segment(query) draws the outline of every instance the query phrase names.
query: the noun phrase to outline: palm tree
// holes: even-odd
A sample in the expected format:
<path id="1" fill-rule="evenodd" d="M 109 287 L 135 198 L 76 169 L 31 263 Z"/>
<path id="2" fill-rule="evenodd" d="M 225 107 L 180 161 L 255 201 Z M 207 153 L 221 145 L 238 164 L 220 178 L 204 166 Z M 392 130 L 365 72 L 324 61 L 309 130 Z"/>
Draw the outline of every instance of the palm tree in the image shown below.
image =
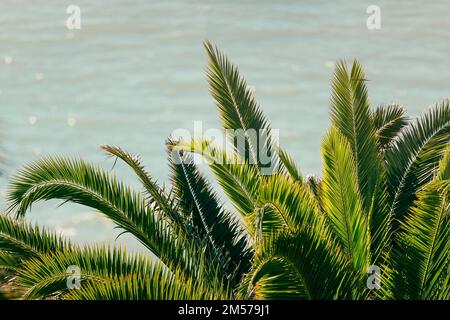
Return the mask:
<path id="1" fill-rule="evenodd" d="M 338 62 L 332 81 L 331 104 L 331 127 L 322 141 L 323 168 L 322 177 L 305 178 L 291 156 L 276 144 L 270 133 L 271 127 L 237 68 L 211 43 L 204 42 L 209 59 L 207 74 L 210 91 L 216 103 L 224 129 L 240 130 L 246 148 L 239 148 L 231 135 L 233 148 L 223 148 L 210 141 L 169 139 L 167 143 L 172 184 L 170 189 L 161 188 L 145 170 L 138 158 L 116 147 L 102 146 L 106 153 L 125 162 L 141 180 L 144 193 L 133 191 L 111 174 L 80 159 L 45 158 L 27 165 L 10 180 L 8 213 L 0 216 L 0 267 L 10 273 L 9 281 L 19 298 L 30 299 L 444 299 L 450 299 L 450 197 L 450 113 L 449 100 L 436 105 L 414 121 L 409 121 L 401 105 L 370 107 L 363 67 L 355 59 L 349 70 L 346 61 Z M 52 199 L 81 204 L 94 209 L 113 221 L 124 232 L 130 233 L 146 247 L 151 255 L 127 254 L 124 248 L 89 246 L 81 248 L 47 230 L 25 223 L 22 218 L 35 202 Z M 212 173 L 234 208 L 233 213 L 225 208 L 208 181 L 192 160 L 197 153 L 205 158 Z M 81 285 L 78 290 L 70 290 L 67 285 L 68 267 L 74 265 L 80 268 Z M 268 151 L 275 168 L 269 176 L 264 171 L 266 164 L 260 156 L 261 145 Z M 255 139 L 246 133 L 250 129 L 265 131 L 267 135 Z M 369 270 L 380 270 L 372 278 Z"/>

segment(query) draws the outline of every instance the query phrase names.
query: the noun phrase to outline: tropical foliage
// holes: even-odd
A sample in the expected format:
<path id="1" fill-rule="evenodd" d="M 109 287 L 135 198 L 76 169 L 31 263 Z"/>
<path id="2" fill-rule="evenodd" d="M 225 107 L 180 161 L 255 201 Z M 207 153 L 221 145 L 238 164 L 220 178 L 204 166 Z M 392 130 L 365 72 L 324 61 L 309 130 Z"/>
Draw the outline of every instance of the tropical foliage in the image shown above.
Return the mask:
<path id="1" fill-rule="evenodd" d="M 207 74 L 209 88 L 217 106 L 224 129 L 241 130 L 245 148 L 237 148 L 234 137 L 230 136 L 232 148 L 226 148 L 205 140 L 177 140 L 175 136 L 167 141 L 171 188 L 162 188 L 143 167 L 138 158 L 117 147 L 102 146 L 106 153 L 125 162 L 141 181 L 143 192 L 135 191 L 101 168 L 78 159 L 46 158 L 28 164 L 11 179 L 8 192 L 9 209 L 0 218 L 0 267 L 16 298 L 33 299 L 450 299 L 450 111 L 449 100 L 435 105 L 414 121 L 408 119 L 403 108 L 397 105 L 371 107 L 363 67 L 356 59 L 350 66 L 343 60 L 337 64 L 331 84 L 331 127 L 322 140 L 323 171 L 320 177 L 305 177 L 291 156 L 277 144 L 270 132 L 271 126 L 238 70 L 215 46 L 206 41 L 205 46 L 209 59 Z M 23 218 L 35 202 L 54 199 L 80 204 L 96 210 L 144 245 L 151 254 L 128 254 L 124 248 L 91 246 L 80 247 L 45 229 L 28 224 Z M 193 159 L 198 155 L 202 156 L 233 209 L 228 209 Z M 67 267 L 76 265 L 80 268 L 81 286 L 76 290 L 70 290 L 67 281 L 70 274 Z M 260 147 L 268 151 L 274 168 L 269 176 L 260 155 Z M 246 133 L 250 128 L 270 133 L 255 140 Z"/>

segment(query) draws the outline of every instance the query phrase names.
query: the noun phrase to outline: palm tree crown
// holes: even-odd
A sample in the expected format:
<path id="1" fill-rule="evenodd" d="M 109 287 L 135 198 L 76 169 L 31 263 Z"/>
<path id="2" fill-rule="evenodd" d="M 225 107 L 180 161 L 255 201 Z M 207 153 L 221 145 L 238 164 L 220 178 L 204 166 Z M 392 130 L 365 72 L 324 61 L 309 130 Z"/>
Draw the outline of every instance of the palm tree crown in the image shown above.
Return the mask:
<path id="1" fill-rule="evenodd" d="M 322 140 L 323 171 L 321 177 L 305 178 L 291 156 L 276 144 L 270 133 L 271 126 L 237 68 L 212 43 L 204 42 L 209 59 L 207 74 L 209 88 L 217 106 L 224 129 L 241 130 L 245 148 L 224 148 L 206 140 L 167 140 L 171 189 L 161 188 L 142 166 L 138 158 L 117 147 L 102 146 L 106 153 L 125 162 L 140 179 L 144 193 L 135 191 L 101 168 L 78 159 L 49 157 L 28 164 L 11 179 L 8 193 L 9 209 L 0 218 L 0 267 L 16 298 L 37 299 L 370 299 L 450 299 L 450 148 L 450 109 L 448 100 L 433 106 L 417 119 L 411 122 L 400 105 L 370 106 L 363 67 L 356 59 L 350 66 L 343 60 L 337 64 L 331 84 L 331 126 Z M 91 246 L 80 247 L 47 230 L 24 222 L 23 217 L 36 201 L 52 199 L 81 204 L 94 209 L 113 221 L 124 232 L 130 233 L 148 249 L 154 257 L 127 253 L 124 248 Z M 207 159 L 209 168 L 235 209 L 226 209 L 211 185 L 192 159 L 197 153 Z M 80 268 L 81 285 L 78 291 L 67 287 L 68 267 L 74 265 Z M 267 149 L 275 168 L 271 175 L 263 174 L 264 164 L 259 156 L 261 145 Z M 255 140 L 246 133 L 249 129 L 269 131 L 263 139 Z M 380 271 L 371 278 L 373 268 Z"/>

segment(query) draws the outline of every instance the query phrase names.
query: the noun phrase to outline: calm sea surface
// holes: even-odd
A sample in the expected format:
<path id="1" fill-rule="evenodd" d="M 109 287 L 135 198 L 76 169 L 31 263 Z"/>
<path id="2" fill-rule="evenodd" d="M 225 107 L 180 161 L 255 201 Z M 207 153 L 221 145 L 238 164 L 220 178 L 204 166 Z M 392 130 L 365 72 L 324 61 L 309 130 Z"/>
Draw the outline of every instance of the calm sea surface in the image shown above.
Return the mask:
<path id="1" fill-rule="evenodd" d="M 194 120 L 203 120 L 204 128 L 218 127 L 217 113 L 212 99 L 208 94 L 204 73 L 206 60 L 201 41 L 207 38 L 219 45 L 240 68 L 250 85 L 255 88 L 257 97 L 274 128 L 281 129 L 280 143 L 294 155 L 305 174 L 321 173 L 320 140 L 329 123 L 328 113 L 329 83 L 334 62 L 340 58 L 359 58 L 366 67 L 371 104 L 398 102 L 404 105 L 411 116 L 417 115 L 429 105 L 450 96 L 450 2 L 445 0 L 428 2 L 418 1 L 185 1 L 89 1 L 1 0 L 0 6 L 0 139 L 6 161 L 2 166 L 3 175 L 0 180 L 0 207 L 5 208 L 4 195 L 8 177 L 23 164 L 38 157 L 55 154 L 79 157 L 99 164 L 109 170 L 114 163 L 98 149 L 101 144 L 118 145 L 141 156 L 149 171 L 162 183 L 169 183 L 164 140 L 176 128 L 193 129 Z M 112 242 L 119 233 L 106 219 L 81 206 L 69 205 L 57 209 L 58 201 L 35 205 L 28 219 L 53 228 L 78 242 Z M 66 9 L 71 3 L 81 7 L 81 29 L 70 31 L 65 27 Z M 369 31 L 366 26 L 366 8 L 373 3 L 381 8 L 381 30 Z M 129 184 L 138 186 L 134 176 L 123 166 L 117 165 L 114 171 Z M 124 236 L 117 241 L 139 250 L 139 246 L 129 237 Z"/>

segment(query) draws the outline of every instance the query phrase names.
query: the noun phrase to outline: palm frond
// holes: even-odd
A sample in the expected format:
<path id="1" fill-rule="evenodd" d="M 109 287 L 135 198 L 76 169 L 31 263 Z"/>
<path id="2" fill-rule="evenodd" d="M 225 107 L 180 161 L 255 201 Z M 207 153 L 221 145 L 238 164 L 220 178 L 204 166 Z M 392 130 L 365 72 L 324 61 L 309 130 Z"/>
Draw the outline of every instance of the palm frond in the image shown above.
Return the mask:
<path id="1" fill-rule="evenodd" d="M 397 279 L 395 294 L 397 299 L 437 299 L 450 300 L 449 282 L 450 272 L 450 239 L 449 235 L 450 227 L 450 180 L 444 180 L 447 185 L 446 189 L 438 182 L 427 185 L 423 190 L 418 193 L 418 198 L 414 203 L 401 226 L 401 231 L 398 237 L 399 246 L 396 258 L 398 269 L 403 271 Z"/>
<path id="2" fill-rule="evenodd" d="M 7 253 L 19 259 L 25 259 L 37 256 L 39 254 L 51 252 L 71 247 L 70 242 L 43 228 L 31 225 L 22 220 L 18 220 L 6 214 L 0 214 L 0 252 Z M 16 267 L 16 265 L 11 265 L 11 267 Z"/>
<path id="3" fill-rule="evenodd" d="M 242 298 L 267 299 L 352 299 L 360 298 L 364 289 L 357 289 L 363 287 L 360 276 L 352 270 L 350 263 L 332 239 L 331 234 L 323 230 L 318 225 L 313 228 L 301 228 L 295 234 L 289 233 L 278 234 L 265 238 L 262 244 L 257 251 L 251 272 L 246 277 L 239 292 Z"/>
<path id="4" fill-rule="evenodd" d="M 249 89 L 245 81 L 239 74 L 238 68 L 229 62 L 226 56 L 220 52 L 217 48 L 209 42 L 205 41 L 204 45 L 209 57 L 209 62 L 207 70 L 207 75 L 210 92 L 215 100 L 222 122 L 223 127 L 234 146 L 236 146 L 236 140 L 243 139 L 245 142 L 244 148 L 237 147 L 237 150 L 240 154 L 248 163 L 257 164 L 259 168 L 268 167 L 275 167 L 276 163 L 275 154 L 273 151 L 273 143 L 271 135 L 271 127 L 255 99 L 253 93 Z M 270 162 L 262 161 L 262 156 L 267 156 L 271 159 Z"/>
<path id="5" fill-rule="evenodd" d="M 450 143 L 445 151 L 443 156 L 439 163 L 439 168 L 436 179 L 439 180 L 450 180 Z"/>
<path id="6" fill-rule="evenodd" d="M 44 158 L 28 165 L 11 179 L 8 195 L 8 199 L 10 203 L 10 211 L 15 211 L 18 216 L 23 216 L 35 201 L 57 199 L 85 205 L 97 210 L 116 223 L 119 227 L 135 236 L 138 240 L 166 264 L 184 264 L 187 269 L 190 264 L 187 260 L 191 258 L 184 253 L 189 246 L 184 240 L 179 231 L 171 227 L 161 216 L 156 214 L 151 207 L 147 206 L 144 198 L 121 183 L 117 179 L 98 167 L 88 164 L 81 160 L 70 160 L 62 158 Z"/>
<path id="7" fill-rule="evenodd" d="M 368 213 L 364 211 L 360 194 L 358 189 L 356 168 L 355 167 L 350 145 L 342 134 L 338 130 L 332 129 L 325 138 L 322 145 L 323 155 L 323 199 L 324 209 L 331 222 L 333 229 L 340 240 L 345 252 L 347 253 L 355 268 L 361 272 L 365 272 L 370 262 L 370 235 L 368 232 Z"/>
<path id="8" fill-rule="evenodd" d="M 169 160 L 172 175 L 171 179 L 175 194 L 185 218 L 189 222 L 192 233 L 198 235 L 199 240 L 204 243 L 206 248 L 212 259 L 217 259 L 221 269 L 227 278 L 240 278 L 243 272 L 247 271 L 250 263 L 251 253 L 247 239 L 247 235 L 242 227 L 237 220 L 232 217 L 231 213 L 227 212 L 219 202 L 209 183 L 201 174 L 193 162 L 193 158 L 189 155 L 180 151 L 171 150 Z M 235 274 L 238 269 L 239 273 Z"/>
<path id="9" fill-rule="evenodd" d="M 322 194 L 323 194 L 323 187 L 322 180 L 319 176 L 313 175 L 309 175 L 306 180 L 306 184 L 311 191 L 315 198 L 317 202 L 322 213 L 324 213 Z"/>
<path id="10" fill-rule="evenodd" d="M 255 210 L 255 202 L 258 196 L 261 182 L 261 177 L 256 167 L 243 161 L 236 153 L 222 149 L 205 140 L 194 140 L 190 141 L 184 141 L 172 142 L 168 144 L 169 149 L 192 153 L 200 155 L 204 158 L 219 184 L 240 214 L 244 217 L 251 213 Z"/>
<path id="11" fill-rule="evenodd" d="M 450 110 L 449 101 L 447 100 L 430 109 L 413 123 L 407 126 L 398 139 L 386 152 L 385 156 L 388 167 L 388 174 L 387 178 L 388 184 L 389 198 L 394 216 L 400 219 L 407 212 L 409 207 L 415 199 L 415 194 L 418 190 L 432 179 L 436 171 L 438 163 L 449 142 L 450 130 Z"/>
<path id="12" fill-rule="evenodd" d="M 71 250 L 75 246 L 65 239 L 45 229 L 27 223 L 21 219 L 16 219 L 9 215 L 4 214 L 0 214 L 0 287 L 4 285 L 10 298 L 19 298 L 23 294 L 22 290 L 16 288 L 17 273 L 21 270 L 24 263 L 28 260 L 38 257 L 43 254 L 54 252 L 58 250 Z"/>
<path id="13" fill-rule="evenodd" d="M 202 282 L 192 278 L 184 279 L 182 272 L 169 272 L 165 269 L 157 266 L 153 266 L 149 273 L 143 274 L 130 274 L 118 276 L 114 276 L 99 283 L 86 283 L 80 290 L 71 290 L 64 298 L 78 300 L 228 300 L 232 297 L 228 289 L 220 285 L 220 281 L 216 281 L 213 285 Z"/>
<path id="14" fill-rule="evenodd" d="M 23 292 L 22 299 L 44 299 L 61 297 L 72 289 L 76 289 L 69 286 L 68 283 L 74 275 L 71 271 L 71 268 L 75 267 L 79 269 L 80 273 L 74 276 L 78 276 L 80 281 L 78 285 L 82 286 L 90 282 L 98 284 L 113 276 L 122 276 L 130 274 L 147 274 L 152 269 L 152 264 L 150 258 L 137 255 L 128 255 L 125 250 L 119 248 L 97 247 L 88 247 L 83 249 L 75 248 L 68 250 L 62 250 L 40 255 L 34 258 L 24 261 L 20 269 L 17 273 L 14 283 L 16 289 Z M 160 262 L 161 268 L 166 268 Z"/>
<path id="15" fill-rule="evenodd" d="M 332 82 L 331 107 L 331 117 L 333 126 L 338 129 L 349 142 L 356 165 L 357 174 L 356 176 L 359 190 L 363 200 L 362 205 L 368 211 L 371 205 L 372 198 L 379 175 L 379 167 L 381 160 L 378 154 L 376 139 L 376 133 L 371 116 L 367 90 L 365 83 L 366 81 L 363 68 L 359 62 L 355 60 L 349 73 L 345 61 L 340 61 L 337 65 Z"/>
<path id="16" fill-rule="evenodd" d="M 388 262 L 389 251 L 391 250 L 392 242 L 392 225 L 393 219 L 390 208 L 387 193 L 387 189 L 385 177 L 386 177 L 386 173 L 383 168 L 380 172 L 382 178 L 377 183 L 374 193 L 372 205 L 369 212 L 368 218 L 370 230 L 370 241 L 371 263 L 380 267 L 384 264 Z"/>
<path id="17" fill-rule="evenodd" d="M 401 131 L 408 123 L 408 118 L 405 114 L 405 110 L 402 106 L 395 104 L 385 106 L 383 105 L 377 106 L 372 115 L 374 126 L 375 126 L 378 144 L 381 150 L 387 149 L 391 144 L 394 139 L 398 136 Z"/>
<path id="18" fill-rule="evenodd" d="M 304 179 L 300 170 L 295 161 L 288 152 L 281 148 L 278 148 L 278 154 L 280 161 L 279 171 L 282 173 L 289 175 L 292 180 L 293 181 L 302 184 Z"/>
<path id="19" fill-rule="evenodd" d="M 318 204 L 313 195 L 307 187 L 303 185 L 295 184 L 287 177 L 283 175 L 273 175 L 264 179 L 263 178 L 255 212 L 245 218 L 248 228 L 257 239 L 261 239 L 268 234 L 285 230 L 289 230 L 290 232 L 294 232 L 299 228 L 310 227 L 318 222 L 322 218 Z"/>
<path id="20" fill-rule="evenodd" d="M 146 170 L 139 160 L 139 158 L 125 151 L 118 147 L 113 146 L 103 145 L 102 149 L 106 151 L 109 155 L 114 156 L 124 161 L 135 173 L 140 180 L 150 198 L 151 202 L 155 202 L 169 218 L 177 223 L 180 228 L 183 228 L 184 222 L 181 216 L 180 216 L 175 208 L 174 202 L 154 180 Z"/>

